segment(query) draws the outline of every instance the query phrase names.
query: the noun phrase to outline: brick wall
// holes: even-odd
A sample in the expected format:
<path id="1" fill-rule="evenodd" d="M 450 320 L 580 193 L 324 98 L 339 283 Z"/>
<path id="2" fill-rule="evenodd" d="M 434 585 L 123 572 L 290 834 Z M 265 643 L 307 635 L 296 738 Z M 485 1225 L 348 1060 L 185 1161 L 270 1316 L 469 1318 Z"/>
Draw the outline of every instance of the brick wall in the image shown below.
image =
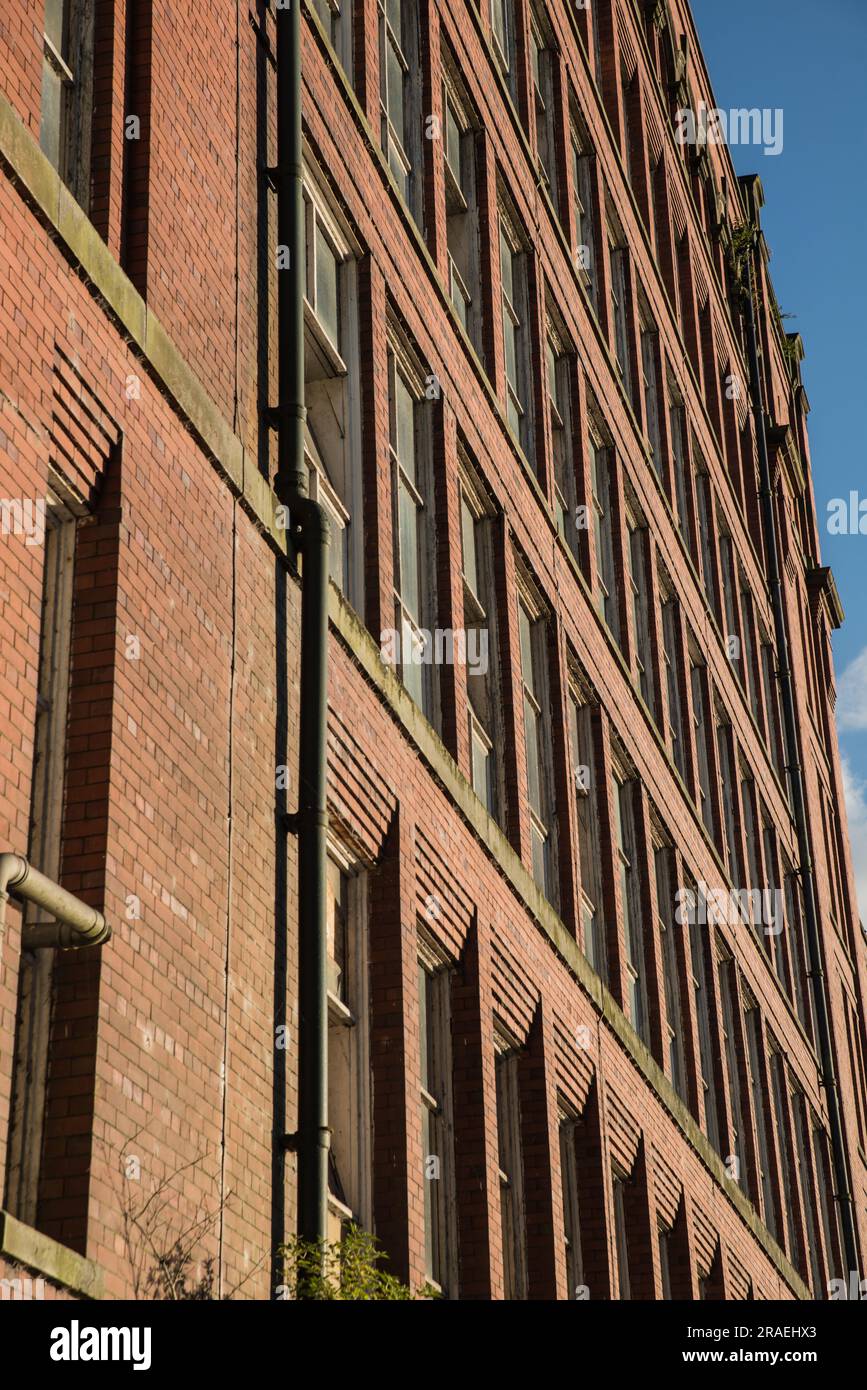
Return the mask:
<path id="1" fill-rule="evenodd" d="M 359 622 L 333 594 L 329 684 L 330 802 L 335 830 L 369 877 L 370 1061 L 373 1077 L 373 1221 L 396 1273 L 416 1284 L 426 1274 L 416 973 L 419 886 L 464 904 L 425 923 L 450 965 L 454 1161 L 461 1297 L 502 1298 L 504 1282 L 493 1045 L 496 1022 L 520 1045 L 520 1092 L 529 1296 L 567 1297 L 557 1104 L 575 1110 L 584 1273 L 592 1298 L 618 1296 L 611 1169 L 625 1175 L 631 1296 L 662 1296 L 657 1227 L 669 1229 L 672 1295 L 788 1297 L 802 1287 L 756 1216 L 749 1217 L 694 1125 L 707 1127 L 688 942 L 678 942 L 688 1081 L 686 1106 L 671 1091 L 652 877 L 651 808 L 675 844 L 678 873 L 725 883 L 723 852 L 702 826 L 687 663 L 681 676 L 689 766 L 685 782 L 635 685 L 636 637 L 623 560 L 628 501 L 651 531 L 650 569 L 675 581 L 683 652 L 691 629 L 785 849 L 797 861 L 785 790 L 725 653 L 723 623 L 704 596 L 694 513 L 687 547 L 677 532 L 668 412 L 660 410 L 662 479 L 652 469 L 644 396 L 626 394 L 617 377 L 604 225 L 597 257 L 599 319 L 574 268 L 575 222 L 564 103 L 560 111 L 560 222 L 532 168 L 536 120 L 522 38 L 517 112 L 493 70 L 487 17 L 471 5 L 421 6 L 424 110 L 441 114 L 439 42 L 449 44 L 483 129 L 477 137 L 484 370 L 449 307 L 442 146 L 423 139 L 423 237 L 377 155 L 379 84 L 375 4 L 354 4 L 355 101 L 317 22 L 304 21 L 304 112 L 309 154 L 357 242 L 364 596 L 358 607 L 376 646 L 393 613 L 393 539 L 386 352 L 390 312 L 441 389 L 433 416 L 436 622 L 461 625 L 458 443 L 471 455 L 491 500 L 506 801 L 498 833 L 470 792 L 466 672 L 441 668 L 438 740 L 379 661 Z M 271 524 L 270 445 L 258 415 L 275 388 L 274 215 L 262 167 L 274 161 L 274 16 L 261 4 L 203 21 L 196 7 L 140 5 L 134 35 L 121 3 L 98 6 L 100 51 L 92 214 L 96 228 L 200 384 L 203 399 L 244 449 L 240 480 L 198 429 L 170 376 L 108 307 L 7 163 L 0 189 L 4 268 L 0 313 L 0 494 L 42 497 L 50 470 L 77 468 L 100 437 L 77 543 L 62 875 L 66 886 L 103 909 L 115 932 L 102 951 L 58 960 L 38 1226 L 101 1266 L 108 1296 L 127 1296 L 144 1275 L 124 1229 L 154 1186 L 172 1185 L 167 1231 L 200 1223 L 190 1276 L 212 1258 L 223 1293 L 265 1299 L 274 1283 L 274 1248 L 294 1223 L 294 1158 L 275 1157 L 274 1138 L 295 1128 L 295 844 L 276 829 L 278 811 L 295 808 L 299 588 Z M 751 425 L 742 407 L 722 430 L 715 359 L 746 371 L 715 244 L 691 199 L 692 174 L 665 124 L 669 104 L 654 75 L 689 32 L 691 89 L 709 90 L 688 14 L 671 5 L 671 33 L 640 29 L 631 8 L 607 2 L 602 11 L 604 105 L 566 4 L 548 6 L 559 58 L 558 92 L 572 90 L 596 150 L 593 177 L 597 217 L 611 207 L 630 249 L 631 376 L 639 381 L 637 286 L 641 287 L 715 491 L 717 527 L 730 532 L 761 623 L 773 631 L 756 513 Z M 793 605 L 818 544 L 814 522 L 785 557 L 785 592 L 849 1152 L 860 1215 L 867 1194 L 840 991 L 863 999 L 866 962 L 847 853 L 843 870 L 852 931 L 830 926 L 832 887 L 817 804 L 824 783 L 845 829 L 838 749 L 805 699 L 809 679 Z M 542 335 L 547 291 L 575 348 L 575 468 L 579 502 L 591 503 L 587 424 L 592 397 L 613 446 L 623 651 L 600 619 L 593 587 L 598 558 L 592 527 L 581 539 L 580 566 L 557 530 Z M 2 537 L 7 638 L 0 675 L 0 848 L 27 850 L 43 574 L 40 551 L 15 535 Z M 518 571 L 529 574 L 546 615 L 561 922 L 534 888 L 516 601 Z M 580 868 L 567 707 L 570 661 L 591 681 L 601 712 L 594 715 L 610 997 L 581 963 Z M 497 214 L 499 183 L 531 243 L 532 379 L 538 452 L 532 469 L 506 425 Z M 629 986 L 611 779 L 613 747 L 622 747 L 639 782 L 640 898 L 652 995 L 649 1051 L 625 1022 Z M 756 936 L 740 929 L 728 941 L 746 984 L 819 1123 L 827 1120 L 816 1055 Z M 0 20 L 5 97 L 38 141 L 42 20 Z M 9 1134 L 20 945 L 20 912 L 10 902 L 0 975 L 0 1172 Z M 779 339 L 765 324 L 763 354 L 774 421 L 808 448 Z M 623 127 L 621 65 L 637 74 L 630 109 L 641 175 L 633 197 L 616 144 Z M 648 140 L 666 151 L 658 270 L 649 237 Z M 58 358 L 74 366 L 72 447 L 57 451 Z M 735 221 L 740 196 L 725 149 L 709 148 L 714 179 L 726 178 Z M 729 1126 L 732 1100 L 719 1042 L 713 1068 Z M 657 690 L 666 688 L 657 610 L 651 640 Z M 117 121 L 140 114 L 141 140 L 122 143 Z M 677 241 L 687 234 L 687 259 L 676 296 Z M 781 492 L 796 487 L 781 446 Z M 699 342 L 701 312 L 716 338 Z"/>

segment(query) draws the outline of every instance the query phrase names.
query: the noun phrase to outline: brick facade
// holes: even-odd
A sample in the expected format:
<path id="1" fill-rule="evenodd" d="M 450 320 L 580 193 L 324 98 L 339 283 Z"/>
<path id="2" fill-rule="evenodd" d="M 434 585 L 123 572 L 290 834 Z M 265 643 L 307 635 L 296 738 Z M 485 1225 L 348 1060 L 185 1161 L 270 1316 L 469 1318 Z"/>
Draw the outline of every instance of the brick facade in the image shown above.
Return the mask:
<path id="1" fill-rule="evenodd" d="M 338 383 L 347 450 L 348 577 L 329 597 L 329 805 L 333 850 L 348 885 L 346 999 L 333 1009 L 335 1050 L 351 1057 L 341 1204 L 378 1233 L 396 1273 L 416 1286 L 434 1272 L 452 1298 L 574 1298 L 573 1279 L 594 1299 L 821 1297 L 843 1269 L 827 1164 L 827 1118 L 794 906 L 778 939 L 741 924 L 690 930 L 675 921 L 673 892 L 690 884 L 772 888 L 800 862 L 761 647 L 773 645 L 743 332 L 727 273 L 730 233 L 756 212 L 757 186 L 738 183 L 725 146 L 678 147 L 671 118 L 679 106 L 713 98 L 686 4 L 505 0 L 509 72 L 498 59 L 489 3 L 404 3 L 405 40 L 418 46 L 405 91 L 413 185 L 405 199 L 382 151 L 379 6 L 341 0 L 341 28 L 323 29 L 324 5 L 304 0 L 303 102 L 309 188 L 350 248 L 336 279 L 353 290 L 339 310 L 346 376 L 311 318 L 308 330 Z M 222 1295 L 265 1300 L 280 1282 L 276 1246 L 295 1226 L 295 1159 L 279 1143 L 296 1125 L 296 857 L 279 815 L 294 808 L 297 770 L 300 588 L 271 486 L 275 449 L 261 413 L 276 391 L 276 224 L 266 170 L 275 161 L 275 10 L 262 0 L 206 16 L 191 3 L 94 3 L 88 207 L 82 209 L 39 149 L 44 55 L 42 0 L 0 23 L 3 82 L 0 113 L 0 495 L 24 501 L 60 492 L 76 518 L 60 802 L 62 884 L 104 912 L 114 934 L 103 948 L 58 954 L 50 978 L 45 1086 L 27 1091 L 20 1065 L 32 964 L 22 957 L 20 905 L 9 900 L 0 963 L 0 1168 L 3 1205 L 21 1217 L 15 1150 L 36 1108 L 42 1137 L 26 1226 L 51 1241 L 50 1296 L 78 1296 L 147 1294 L 154 1253 L 191 1227 L 189 1278 L 213 1269 Z M 761 256 L 760 339 L 793 676 L 834 1041 L 860 1241 L 867 1241 L 867 1098 L 862 1060 L 867 951 L 858 918 L 837 747 L 829 631 L 841 619 L 832 578 L 820 563 L 798 339 L 784 335 Z M 461 630 L 468 620 L 461 502 L 472 482 L 487 559 L 496 806 L 473 791 L 472 676 L 460 662 L 433 667 L 425 712 L 380 654 L 381 632 L 393 625 L 405 538 L 394 525 L 394 378 L 419 372 L 414 445 L 426 437 L 428 489 L 421 499 L 427 627 Z M 39 688 L 45 669 L 45 549 L 14 527 L 0 538 L 6 635 L 0 679 L 0 849 L 27 854 L 37 799 Z M 461 143 L 473 165 L 474 331 L 463 327 L 451 299 L 446 93 L 458 92 L 468 126 Z M 530 445 L 511 427 L 499 224 L 505 207 L 518 237 L 520 383 Z M 418 959 L 439 981 L 432 1070 L 425 1083 Z M 567 391 L 564 483 L 545 350 L 550 326 Z M 541 710 L 531 712 L 518 595 L 537 623 Z M 590 787 L 579 779 L 572 705 L 587 709 Z M 608 977 L 594 970 L 587 902 L 594 894 Z M 429 1107 L 441 1176 L 428 1177 L 420 1114 Z M 170 1194 L 158 1231 L 140 1213 L 152 1191 Z M 20 1244 L 0 1251 L 0 1279 L 28 1266 Z M 540 105 L 530 64 L 532 24 L 540 35 Z M 592 223 L 591 276 L 575 258 Z M 593 869 L 586 863 L 582 823 L 594 821 Z M 630 553 L 647 575 L 633 604 Z M 549 876 L 533 871 L 541 824 Z M 670 404 L 681 401 L 686 425 L 680 447 Z M 649 388 L 641 326 L 655 355 Z M 534 729 L 542 793 L 534 806 Z"/>

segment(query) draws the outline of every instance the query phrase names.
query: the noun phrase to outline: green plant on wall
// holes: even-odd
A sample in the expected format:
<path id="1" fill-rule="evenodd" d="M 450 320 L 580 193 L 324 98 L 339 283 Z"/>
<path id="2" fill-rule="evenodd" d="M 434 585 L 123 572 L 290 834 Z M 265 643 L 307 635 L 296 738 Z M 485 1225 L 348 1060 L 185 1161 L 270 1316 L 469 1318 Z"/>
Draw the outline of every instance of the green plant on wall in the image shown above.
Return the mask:
<path id="1" fill-rule="evenodd" d="M 734 280 L 742 293 L 747 293 L 747 278 L 748 258 L 758 231 L 752 222 L 745 222 L 734 227 L 731 232 L 730 257 L 731 268 Z"/>
<path id="2" fill-rule="evenodd" d="M 295 1236 L 278 1249 L 284 1265 L 283 1297 L 290 1299 L 298 1298 L 300 1291 L 306 1299 L 342 1301 L 396 1301 L 429 1300 L 439 1297 L 438 1291 L 426 1283 L 415 1291 L 379 1266 L 388 1258 L 373 1235 L 354 1225 L 349 1225 L 341 1242 L 327 1242 L 322 1246 Z"/>

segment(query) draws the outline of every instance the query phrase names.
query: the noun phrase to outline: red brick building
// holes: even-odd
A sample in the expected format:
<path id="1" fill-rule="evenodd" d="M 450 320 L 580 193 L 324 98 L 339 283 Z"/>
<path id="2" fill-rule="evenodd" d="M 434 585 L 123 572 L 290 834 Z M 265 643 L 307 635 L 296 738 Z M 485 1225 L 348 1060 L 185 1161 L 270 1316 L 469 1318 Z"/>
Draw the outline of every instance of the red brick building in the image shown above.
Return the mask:
<path id="1" fill-rule="evenodd" d="M 689 9 L 679 1 L 304 0 L 303 57 L 307 263 L 305 358 L 311 490 L 333 518 L 328 707 L 331 1205 L 335 1234 L 350 1217 L 376 1232 L 399 1275 L 459 1298 L 811 1298 L 848 1273 L 839 1217 L 841 1151 L 862 1251 L 867 1237 L 865 966 L 842 799 L 829 634 L 843 617 L 831 574 L 820 563 L 798 338 L 782 331 L 760 232 L 755 256 L 761 407 L 751 397 L 747 323 L 735 276 L 762 204 L 758 180 L 738 182 L 725 144 L 678 142 L 678 111 L 715 105 Z M 297 793 L 300 584 L 273 486 L 278 249 L 274 212 L 276 7 L 260 0 L 203 9 L 187 0 L 23 0 L 1 16 L 0 480 L 5 637 L 0 685 L 0 844 L 102 912 L 113 930 L 103 946 L 28 949 L 38 917 L 9 886 L 0 963 L 0 1277 L 44 1277 L 46 1296 L 151 1296 L 158 1257 L 183 1241 L 181 1275 L 239 1299 L 274 1296 L 277 1246 L 294 1227 L 297 1050 L 295 842 L 281 824 Z M 800 845 L 788 777 L 767 530 L 778 544 L 810 855 Z M 834 1069 L 823 1071 L 803 884 L 812 859 Z M 758 418 L 768 441 L 774 504 L 762 515 Z M 828 1086 L 839 1086 L 842 1146 L 833 1144 Z"/>

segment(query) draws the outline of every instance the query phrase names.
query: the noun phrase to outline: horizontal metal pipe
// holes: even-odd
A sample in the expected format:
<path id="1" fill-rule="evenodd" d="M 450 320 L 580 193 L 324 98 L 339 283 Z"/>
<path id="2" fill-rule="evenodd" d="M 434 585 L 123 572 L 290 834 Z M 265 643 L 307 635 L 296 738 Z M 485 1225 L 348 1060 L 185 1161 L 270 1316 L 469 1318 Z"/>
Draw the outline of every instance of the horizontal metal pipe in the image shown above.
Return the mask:
<path id="1" fill-rule="evenodd" d="M 2 853 L 0 857 L 0 921 L 5 909 L 5 904 L 10 894 L 38 906 L 51 914 L 57 920 L 49 923 L 25 924 L 22 933 L 22 948 L 27 949 L 58 948 L 76 948 L 98 945 L 109 939 L 111 931 L 102 913 L 73 895 L 31 865 L 24 856 L 13 853 Z"/>

